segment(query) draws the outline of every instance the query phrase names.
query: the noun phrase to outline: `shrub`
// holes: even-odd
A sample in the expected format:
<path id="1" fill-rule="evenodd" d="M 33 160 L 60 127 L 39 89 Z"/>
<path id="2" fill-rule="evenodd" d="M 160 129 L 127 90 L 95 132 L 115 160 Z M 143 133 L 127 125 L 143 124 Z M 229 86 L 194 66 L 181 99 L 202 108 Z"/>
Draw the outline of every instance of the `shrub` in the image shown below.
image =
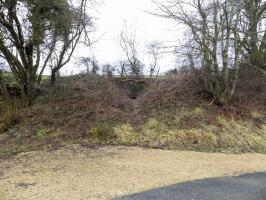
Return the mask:
<path id="1" fill-rule="evenodd" d="M 114 133 L 118 141 L 125 145 L 136 144 L 137 144 L 137 135 L 134 131 L 131 125 L 129 124 L 121 124 L 123 125 L 116 126 L 114 129 Z"/>
<path id="2" fill-rule="evenodd" d="M 176 141 L 175 137 L 173 133 L 170 129 L 168 129 L 166 125 L 157 120 L 153 118 L 150 118 L 144 125 L 141 130 L 140 143 L 143 145 L 153 147 L 157 147 L 155 148 L 161 147 L 165 147 Z"/>
<path id="3" fill-rule="evenodd" d="M 1 105 L 1 109 L 0 126 L 0 132 L 3 132 L 13 126 L 24 118 L 24 114 L 23 109 L 25 107 L 26 103 L 23 99 L 12 99 L 4 101 L 3 101 Z"/>
<path id="4" fill-rule="evenodd" d="M 96 121 L 90 131 L 90 133 L 92 137 L 100 140 L 104 140 L 113 139 L 114 137 L 114 123 L 110 121 L 106 120 L 99 120 L 101 121 Z"/>
<path id="5" fill-rule="evenodd" d="M 42 129 L 38 129 L 36 134 L 36 138 L 40 140 L 44 139 L 47 135 L 48 131 L 49 130 L 44 129 L 40 128 Z"/>

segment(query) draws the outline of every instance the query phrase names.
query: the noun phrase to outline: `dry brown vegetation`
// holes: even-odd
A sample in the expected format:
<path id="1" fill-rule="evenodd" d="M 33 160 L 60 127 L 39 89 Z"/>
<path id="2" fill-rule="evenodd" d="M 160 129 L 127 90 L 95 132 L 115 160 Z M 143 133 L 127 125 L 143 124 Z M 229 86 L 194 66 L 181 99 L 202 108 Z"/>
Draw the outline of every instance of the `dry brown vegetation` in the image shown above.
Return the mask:
<path id="1" fill-rule="evenodd" d="M 2 132 L 6 131 L 11 127 L 20 122 L 23 118 L 24 113 L 23 109 L 25 106 L 25 101 L 21 98 L 11 98 L 13 99 L 1 100 L 0 101 L 0 111 L 1 115 L 0 122 L 0 132 Z"/>
<path id="2" fill-rule="evenodd" d="M 70 132 L 88 134 L 92 122 L 96 120 L 111 120 L 115 122 L 118 121 L 123 122 L 128 120 L 128 114 L 132 109 L 131 102 L 123 92 L 122 92 L 109 80 L 100 76 L 94 75 L 79 75 L 74 77 L 64 78 L 53 87 L 49 86 L 43 88 L 42 95 L 36 100 L 36 104 L 32 108 L 31 112 L 32 116 L 31 121 L 32 123 L 45 125 L 64 129 Z"/>
<path id="3" fill-rule="evenodd" d="M 80 75 L 61 79 L 54 87 L 44 84 L 41 89 L 41 93 L 31 108 L 22 110 L 18 112 L 24 115 L 24 119 L 0 136 L 0 155 L 10 155 L 18 152 L 38 149 L 42 147 L 51 148 L 71 143 L 79 143 L 87 145 L 112 144 L 135 145 L 146 147 L 155 148 L 228 152 L 266 152 L 266 126 L 265 122 L 266 106 L 265 76 L 260 76 L 247 82 L 245 77 L 241 79 L 242 83 L 235 97 L 234 103 L 229 106 L 223 107 L 212 104 L 212 99 L 200 89 L 199 83 L 191 75 L 187 75 L 167 77 L 156 81 L 152 84 L 135 100 L 130 99 L 125 93 L 123 89 L 118 88 L 114 81 L 100 76 L 92 75 Z"/>
<path id="4" fill-rule="evenodd" d="M 41 89 L 41 93 L 32 106 L 26 109 L 20 109 L 19 114 L 23 112 L 24 118 L 15 126 L 13 126 L 0 137 L 0 149 L 2 155 L 15 153 L 27 150 L 31 150 L 39 148 L 43 146 L 50 147 L 55 147 L 69 143 L 82 141 L 87 138 L 94 135 L 91 132 L 95 126 L 104 129 L 106 124 L 113 124 L 127 122 L 130 113 L 132 109 L 132 102 L 125 94 L 118 89 L 112 81 L 102 77 L 94 75 L 79 75 L 74 77 L 63 78 L 54 86 L 44 84 Z M 10 111 L 8 115 L 1 115 L 2 123 L 6 127 L 13 125 L 11 120 L 7 124 L 4 120 L 11 114 L 15 121 L 17 113 L 17 107 L 13 107 Z M 106 134 L 107 136 L 110 129 L 106 129 L 103 133 L 99 133 L 104 139 Z M 6 104 L 2 107 L 6 108 Z"/>

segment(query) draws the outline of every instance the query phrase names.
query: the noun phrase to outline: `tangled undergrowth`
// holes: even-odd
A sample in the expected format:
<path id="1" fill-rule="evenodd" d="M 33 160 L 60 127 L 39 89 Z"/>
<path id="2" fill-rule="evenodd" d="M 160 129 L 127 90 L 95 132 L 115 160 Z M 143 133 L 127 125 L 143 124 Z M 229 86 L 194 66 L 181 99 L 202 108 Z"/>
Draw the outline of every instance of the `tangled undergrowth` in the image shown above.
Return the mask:
<path id="1" fill-rule="evenodd" d="M 23 110 L 17 100 L 8 104 L 1 102 L 1 116 L 0 123 L 3 134 L 0 133 L 0 156 L 12 155 L 20 152 L 34 150 L 42 148 L 57 148 L 68 144 L 79 143 L 85 145 L 103 145 L 107 144 L 137 146 L 168 149 L 234 153 L 249 152 L 257 152 L 266 153 L 266 107 L 265 103 L 266 92 L 263 80 L 257 84 L 258 88 L 250 88 L 242 84 L 235 99 L 234 104 L 224 107 L 220 107 L 209 103 L 213 100 L 202 92 L 197 82 L 189 75 L 160 79 L 151 85 L 135 100 L 130 99 L 117 85 L 114 81 L 100 76 L 89 75 L 81 75 L 72 77 L 63 78 L 53 87 L 43 84 L 41 89 L 41 93 L 32 107 Z M 245 92 L 248 98 L 240 98 Z"/>

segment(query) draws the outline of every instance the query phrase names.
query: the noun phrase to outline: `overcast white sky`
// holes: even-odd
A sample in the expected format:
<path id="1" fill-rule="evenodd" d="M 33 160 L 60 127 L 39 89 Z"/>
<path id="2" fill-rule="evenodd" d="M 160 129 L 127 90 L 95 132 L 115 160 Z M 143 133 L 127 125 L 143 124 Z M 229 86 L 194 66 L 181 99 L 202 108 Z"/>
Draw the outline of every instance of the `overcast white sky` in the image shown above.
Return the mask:
<path id="1" fill-rule="evenodd" d="M 126 20 L 128 26 L 134 28 L 136 31 L 136 35 L 139 42 L 139 59 L 147 65 L 149 62 L 149 58 L 145 52 L 145 44 L 152 41 L 156 40 L 164 42 L 172 42 L 176 41 L 182 37 L 182 29 L 178 28 L 174 22 L 154 16 L 145 12 L 146 11 L 154 11 L 157 7 L 149 0 L 102 0 L 101 4 L 97 6 L 97 12 L 96 27 L 97 31 L 93 34 L 95 38 L 102 36 L 100 40 L 92 46 L 92 51 L 96 58 L 102 64 L 107 63 L 111 63 L 113 64 L 122 59 L 126 59 L 119 44 L 120 40 L 120 33 Z M 174 67 L 175 65 L 175 57 L 172 55 L 164 55 L 160 62 L 161 71 L 163 72 Z M 89 50 L 79 49 L 74 57 L 85 56 L 91 56 L 92 53 Z M 76 71 L 76 68 L 66 68 L 62 70 L 64 74 L 68 74 L 72 71 Z"/>

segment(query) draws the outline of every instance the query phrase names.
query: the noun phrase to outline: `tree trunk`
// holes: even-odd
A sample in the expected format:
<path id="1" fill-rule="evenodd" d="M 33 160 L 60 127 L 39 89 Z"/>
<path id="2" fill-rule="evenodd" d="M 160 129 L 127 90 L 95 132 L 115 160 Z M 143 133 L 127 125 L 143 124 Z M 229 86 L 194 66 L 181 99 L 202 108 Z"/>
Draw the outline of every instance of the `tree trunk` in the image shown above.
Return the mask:
<path id="1" fill-rule="evenodd" d="M 217 102 L 221 105 L 228 105 L 231 101 L 231 97 L 228 91 L 229 90 L 224 89 L 222 90 L 221 90 L 218 97 L 217 98 Z"/>
<path id="2" fill-rule="evenodd" d="M 56 75 L 57 71 L 56 70 L 52 69 L 51 76 L 51 80 L 50 84 L 53 85 L 55 84 L 56 80 Z"/>
<path id="3" fill-rule="evenodd" d="M 32 78 L 30 78 L 24 82 L 23 91 L 22 91 L 25 98 L 29 105 L 31 105 L 35 97 L 35 80 Z"/>
<path id="4" fill-rule="evenodd" d="M 8 99 L 9 98 L 9 94 L 7 90 L 6 83 L 4 79 L 2 70 L 0 70 L 0 87 L 2 95 L 5 99 Z"/>

